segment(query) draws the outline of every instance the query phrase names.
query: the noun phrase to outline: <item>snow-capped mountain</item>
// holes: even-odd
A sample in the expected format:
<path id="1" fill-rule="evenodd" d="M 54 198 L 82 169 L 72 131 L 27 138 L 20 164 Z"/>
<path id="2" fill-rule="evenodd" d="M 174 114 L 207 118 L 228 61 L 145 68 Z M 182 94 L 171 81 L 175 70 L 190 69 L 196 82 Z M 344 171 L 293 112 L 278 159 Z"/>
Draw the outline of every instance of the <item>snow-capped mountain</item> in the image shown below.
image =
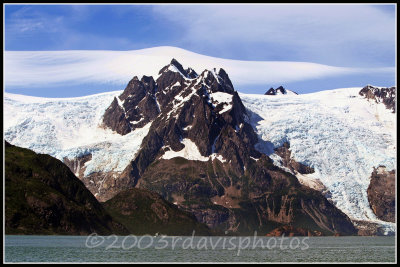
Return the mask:
<path id="1" fill-rule="evenodd" d="M 367 195 L 369 179 L 374 167 L 383 165 L 389 170 L 395 169 L 396 156 L 395 115 L 381 103 L 369 101 L 359 94 L 360 88 L 346 88 L 303 95 L 289 94 L 265 95 L 236 94 L 224 70 L 204 71 L 199 75 L 191 69 L 184 70 L 178 62 L 173 61 L 159 72 L 156 81 L 147 77 L 132 79 L 125 90 L 69 99 L 50 99 L 24 96 L 5 93 L 4 110 L 5 139 L 15 145 L 29 148 L 37 152 L 47 153 L 67 163 L 94 194 L 99 196 L 119 182 L 118 177 L 124 177 L 126 185 L 135 171 L 140 174 L 153 162 L 142 162 L 150 156 L 160 160 L 170 160 L 178 156 L 189 160 L 206 161 L 217 159 L 224 166 L 233 157 L 238 167 L 237 172 L 245 174 L 252 164 L 260 160 L 257 150 L 262 152 L 274 160 L 274 164 L 297 176 L 300 182 L 316 189 L 321 185 L 320 190 L 341 210 L 354 220 L 362 220 L 380 223 L 388 231 L 394 230 L 396 225 L 378 220 L 369 206 Z M 282 158 L 274 151 L 285 143 L 290 144 L 291 155 L 295 161 L 311 167 L 315 172 L 307 174 L 296 173 L 282 165 Z M 230 194 L 219 193 L 213 197 L 213 203 L 229 209 L 236 205 L 232 195 L 239 190 L 229 186 Z M 225 142 L 236 135 L 249 143 L 245 147 L 235 141 L 231 144 Z M 252 125 L 258 138 L 253 152 L 252 130 L 245 125 Z M 212 138 L 204 142 L 196 136 L 203 133 Z M 180 204 L 182 196 L 172 195 L 175 203 Z M 203 115 L 209 122 L 196 124 Z M 223 133 L 228 135 L 219 142 L 217 137 Z M 147 186 L 158 181 L 142 180 Z M 237 157 L 231 146 L 240 148 Z M 160 140 L 151 145 L 148 140 Z M 201 112 L 191 106 L 204 108 Z M 226 197 L 227 202 L 222 204 L 222 197 Z M 109 177 L 115 178 L 110 184 Z M 218 165 L 212 165 L 215 171 Z M 107 173 L 107 177 L 98 173 Z M 159 90 L 155 90 L 156 83 Z"/>

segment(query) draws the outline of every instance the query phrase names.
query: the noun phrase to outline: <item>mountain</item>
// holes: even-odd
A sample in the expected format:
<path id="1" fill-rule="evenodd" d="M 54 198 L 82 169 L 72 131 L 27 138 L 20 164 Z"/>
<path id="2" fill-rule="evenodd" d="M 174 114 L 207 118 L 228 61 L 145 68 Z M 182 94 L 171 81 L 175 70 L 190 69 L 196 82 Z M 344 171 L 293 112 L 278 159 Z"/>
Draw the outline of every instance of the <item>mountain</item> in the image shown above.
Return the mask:
<path id="1" fill-rule="evenodd" d="M 286 89 L 282 86 L 279 86 L 279 87 L 275 89 L 271 87 L 264 95 L 278 95 L 293 94 L 297 94 L 297 93 Z"/>
<path id="2" fill-rule="evenodd" d="M 44 154 L 37 154 L 30 150 L 11 145 L 6 140 L 5 145 L 5 228 L 6 234 L 55 234 L 86 235 L 94 232 L 105 235 L 113 233 L 118 234 L 128 234 L 127 229 L 121 224 L 115 221 L 105 210 L 79 179 L 74 176 L 70 169 L 60 161 Z"/>
<path id="3" fill-rule="evenodd" d="M 339 232 L 351 235 L 355 230 L 347 217 L 332 205 L 318 192 L 300 185 L 294 176 L 279 170 L 267 156 L 263 155 L 254 148 L 258 138 L 248 121 L 248 114 L 224 69 L 203 70 L 202 74 L 190 76 L 174 58 L 170 64 L 161 69 L 157 80 L 144 76 L 140 81 L 136 76 L 131 80 L 122 94 L 113 100 L 103 116 L 104 125 L 123 135 L 133 130 L 138 121 L 152 121 L 148 134 L 144 139 L 136 156 L 119 177 L 124 183 L 108 183 L 114 193 L 129 187 L 145 188 L 159 193 L 168 200 L 176 203 L 180 208 L 194 213 L 199 221 L 205 223 L 212 229 L 228 230 L 240 234 L 250 233 L 255 230 L 266 231 L 269 227 L 284 224 L 295 224 L 323 231 L 328 234 Z M 154 114 L 151 118 L 143 115 L 147 109 L 153 110 Z M 253 218 L 246 221 L 242 218 Z"/>
<path id="4" fill-rule="evenodd" d="M 395 167 L 395 116 L 381 103 L 370 103 L 358 94 L 361 88 L 347 88 L 304 95 L 269 96 L 242 94 L 236 92 L 227 74 L 223 69 L 204 71 L 198 74 L 181 66 L 175 59 L 170 64 L 162 68 L 157 77 L 132 78 L 125 90 L 71 99 L 47 99 L 21 96 L 5 93 L 5 136 L 13 143 L 30 147 L 35 150 L 49 153 L 64 161 L 100 201 L 106 201 L 119 193 L 122 189 L 132 187 L 148 189 L 157 192 L 167 200 L 192 213 L 210 227 L 237 233 L 245 233 L 255 229 L 268 232 L 284 224 L 305 222 L 317 231 L 332 235 L 337 231 L 355 233 L 342 211 L 354 221 L 358 220 L 374 222 L 387 233 L 395 230 L 395 225 L 376 219 L 366 195 L 373 166 L 385 165 L 389 171 Z M 382 142 L 370 142 L 378 138 Z M 303 225 L 293 225 L 300 229 Z M 318 211 L 317 215 L 309 210 Z M 332 214 L 338 214 L 334 220 Z"/>
<path id="5" fill-rule="evenodd" d="M 356 232 L 347 217 L 337 210 L 318 193 L 299 184 L 294 176 L 279 170 L 266 155 L 261 154 L 255 148 L 258 138 L 248 121 L 248 114 L 238 94 L 234 89 L 229 77 L 223 69 L 204 70 L 200 75 L 190 76 L 174 58 L 170 64 L 161 69 L 155 82 L 151 78 L 143 77 L 141 82 L 135 76 L 118 98 L 125 101 L 121 109 L 113 109 L 114 101 L 104 114 L 103 123 L 116 116 L 109 110 L 113 110 L 118 114 L 125 111 L 119 118 L 134 125 L 136 121 L 129 121 L 129 115 L 141 108 L 136 105 L 125 104 L 127 99 L 137 99 L 136 103 L 151 103 L 158 108 L 147 135 L 144 139 L 135 159 L 128 165 L 119 178 L 129 182 L 125 186 L 145 188 L 159 193 L 168 200 L 176 203 L 180 207 L 195 214 L 198 220 L 205 223 L 212 229 L 230 230 L 239 234 L 250 233 L 256 229 L 263 231 L 272 225 L 283 224 L 298 224 L 327 233 L 340 232 L 350 234 Z M 143 115 L 136 120 L 147 120 Z M 111 128 L 118 132 L 119 128 Z M 144 97 L 138 98 L 138 93 Z M 107 126 L 113 127 L 115 123 Z"/>

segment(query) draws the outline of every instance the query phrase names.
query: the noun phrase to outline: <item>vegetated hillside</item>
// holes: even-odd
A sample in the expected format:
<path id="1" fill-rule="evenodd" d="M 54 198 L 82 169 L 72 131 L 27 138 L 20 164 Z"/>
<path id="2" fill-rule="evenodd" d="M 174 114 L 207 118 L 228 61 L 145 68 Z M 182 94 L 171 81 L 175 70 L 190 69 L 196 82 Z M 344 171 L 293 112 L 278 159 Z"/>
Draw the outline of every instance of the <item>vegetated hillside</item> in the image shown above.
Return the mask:
<path id="1" fill-rule="evenodd" d="M 142 189 L 132 188 L 121 192 L 106 202 L 102 203 L 107 212 L 120 222 L 126 226 L 131 234 L 140 235 L 149 234 L 153 235 L 157 233 L 161 235 L 191 235 L 194 233 L 196 236 L 201 235 L 213 235 L 212 231 L 204 224 L 198 222 L 192 214 L 182 211 L 175 205 L 165 200 L 158 193 Z"/>
<path id="2" fill-rule="evenodd" d="M 60 161 L 48 155 L 36 153 L 30 150 L 11 145 L 6 141 L 5 146 L 5 234 L 45 234 L 86 235 L 94 232 L 105 235 L 113 233 L 118 234 L 128 234 L 127 229 L 112 218 L 79 179 Z"/>

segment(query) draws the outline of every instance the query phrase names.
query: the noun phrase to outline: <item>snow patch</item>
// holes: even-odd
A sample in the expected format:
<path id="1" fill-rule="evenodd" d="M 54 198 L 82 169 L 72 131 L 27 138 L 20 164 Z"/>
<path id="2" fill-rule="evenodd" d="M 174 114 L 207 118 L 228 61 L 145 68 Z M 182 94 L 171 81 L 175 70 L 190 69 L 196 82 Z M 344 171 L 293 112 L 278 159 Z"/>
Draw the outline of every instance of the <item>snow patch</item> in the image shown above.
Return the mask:
<path id="1" fill-rule="evenodd" d="M 184 126 L 183 130 L 186 131 L 190 130 L 192 127 L 192 125 L 189 125 L 185 127 Z"/>
<path id="2" fill-rule="evenodd" d="M 161 158 L 165 159 L 169 159 L 177 157 L 182 157 L 191 160 L 207 161 L 210 159 L 207 157 L 202 156 L 195 143 L 189 139 L 185 138 L 180 142 L 186 146 L 181 150 L 176 152 L 172 150 L 166 151 L 162 157 Z"/>
<path id="3" fill-rule="evenodd" d="M 233 105 L 233 95 L 223 92 L 214 92 L 216 93 L 211 93 L 209 94 L 209 98 L 210 98 L 212 103 L 217 105 L 222 104 L 225 106 L 223 108 L 220 112 L 219 110 L 219 114 L 222 114 L 232 109 Z"/>
<path id="4" fill-rule="evenodd" d="M 200 151 L 199 151 L 197 146 L 194 142 L 189 139 L 185 138 L 180 142 L 185 146 L 182 150 L 178 151 L 169 150 L 164 153 L 165 154 L 160 157 L 163 159 L 171 159 L 177 157 L 182 157 L 188 160 L 192 160 L 205 161 L 217 159 L 225 164 L 226 160 L 227 159 L 224 159 L 222 155 L 215 153 L 214 153 L 207 157 L 201 155 Z"/>
<path id="5" fill-rule="evenodd" d="M 211 154 L 209 158 L 212 160 L 217 159 L 223 163 L 227 162 L 225 158 L 221 155 L 216 153 L 212 153 L 214 154 Z"/>

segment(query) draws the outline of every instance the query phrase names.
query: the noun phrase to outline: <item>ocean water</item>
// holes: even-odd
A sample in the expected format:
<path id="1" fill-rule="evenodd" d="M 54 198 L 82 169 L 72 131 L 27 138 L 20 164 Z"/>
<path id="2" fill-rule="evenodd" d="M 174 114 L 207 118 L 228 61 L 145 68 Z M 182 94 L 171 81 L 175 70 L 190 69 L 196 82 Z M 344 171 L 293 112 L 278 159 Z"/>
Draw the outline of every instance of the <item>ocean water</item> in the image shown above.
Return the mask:
<path id="1" fill-rule="evenodd" d="M 23 236 L 5 235 L 4 240 L 5 245 L 4 262 L 11 262 L 393 262 L 397 262 L 396 253 L 395 236 L 369 237 L 259 237 L 255 236 L 245 237 L 222 236 L 218 237 L 184 236 L 160 236 L 156 237 L 150 236 L 98 236 L 94 234 L 89 236 Z"/>

